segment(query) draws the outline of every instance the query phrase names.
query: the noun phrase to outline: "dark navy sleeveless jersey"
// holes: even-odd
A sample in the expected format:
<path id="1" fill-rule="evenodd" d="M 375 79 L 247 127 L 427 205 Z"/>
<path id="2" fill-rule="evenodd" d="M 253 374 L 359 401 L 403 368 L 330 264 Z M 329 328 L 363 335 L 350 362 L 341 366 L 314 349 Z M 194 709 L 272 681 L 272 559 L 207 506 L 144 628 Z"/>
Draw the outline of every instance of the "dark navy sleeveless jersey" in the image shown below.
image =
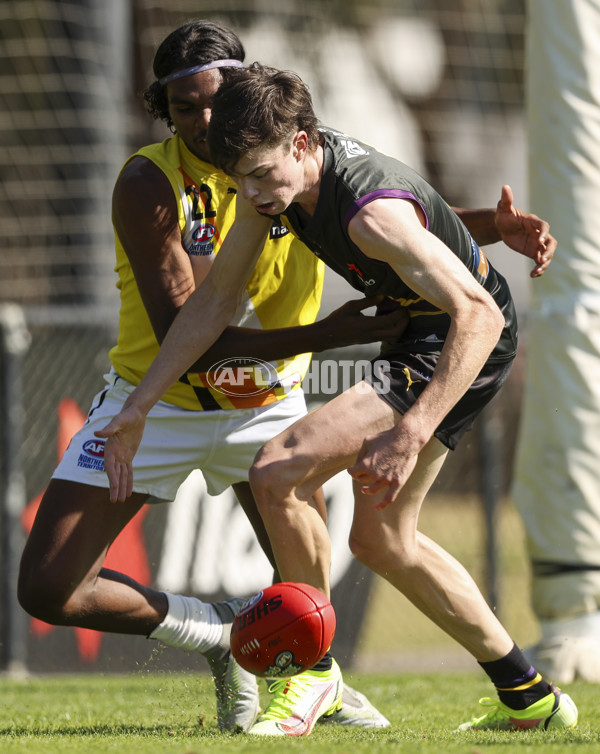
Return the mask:
<path id="1" fill-rule="evenodd" d="M 489 361 L 511 360 L 517 349 L 517 324 L 513 301 L 506 281 L 488 261 L 456 214 L 430 185 L 407 165 L 341 133 L 322 128 L 324 160 L 318 203 L 314 215 L 310 218 L 295 202 L 283 213 L 294 232 L 314 253 L 358 290 L 367 295 L 382 294 L 402 303 L 410 313 L 410 325 L 393 349 L 417 353 L 440 351 L 450 326 L 450 316 L 413 291 L 387 263 L 367 257 L 351 240 L 348 233 L 349 221 L 363 206 L 379 198 L 401 198 L 416 201 L 423 211 L 427 228 L 453 251 L 479 283 L 491 294 L 505 316 L 505 327 Z"/>

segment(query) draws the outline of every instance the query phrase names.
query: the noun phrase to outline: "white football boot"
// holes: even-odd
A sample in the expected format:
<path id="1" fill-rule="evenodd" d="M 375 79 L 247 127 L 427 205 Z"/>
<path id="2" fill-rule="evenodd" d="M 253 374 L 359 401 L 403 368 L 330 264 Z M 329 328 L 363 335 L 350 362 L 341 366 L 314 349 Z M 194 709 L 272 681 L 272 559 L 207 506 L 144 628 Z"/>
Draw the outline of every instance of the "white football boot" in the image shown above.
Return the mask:
<path id="1" fill-rule="evenodd" d="M 369 701 L 365 695 L 344 683 L 341 708 L 336 712 L 330 715 L 319 718 L 319 722 L 325 723 L 364 728 L 384 728 L 390 726 L 390 721 Z"/>
<path id="2" fill-rule="evenodd" d="M 219 646 L 204 655 L 208 660 L 215 687 L 219 730 L 233 732 L 247 732 L 254 722 L 260 709 L 259 692 L 256 677 L 239 666 L 231 654 L 229 646 L 231 629 L 234 617 L 241 606 L 246 600 L 242 598 L 237 598 L 213 604 L 223 622 L 223 635 Z"/>

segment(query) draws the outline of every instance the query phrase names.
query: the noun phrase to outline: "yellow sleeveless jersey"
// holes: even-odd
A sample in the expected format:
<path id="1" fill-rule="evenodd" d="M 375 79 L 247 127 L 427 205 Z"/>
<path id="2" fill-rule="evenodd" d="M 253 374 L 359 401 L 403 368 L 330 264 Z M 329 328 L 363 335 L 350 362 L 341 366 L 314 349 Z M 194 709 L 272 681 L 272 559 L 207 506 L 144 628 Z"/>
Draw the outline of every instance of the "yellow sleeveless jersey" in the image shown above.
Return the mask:
<path id="1" fill-rule="evenodd" d="M 243 300 L 231 324 L 259 329 L 272 329 L 313 323 L 318 313 L 323 285 L 324 265 L 286 228 L 274 221 L 269 238 L 246 288 Z M 196 158 L 177 135 L 162 142 L 144 147 L 129 159 L 140 155 L 154 162 L 168 177 L 175 195 L 183 244 L 189 256 L 211 257 L 218 252 L 234 219 L 236 187 L 233 181 L 213 166 Z M 239 358 L 226 360 L 207 373 L 188 373 L 163 396 L 163 400 L 188 410 L 228 410 L 266 405 L 280 399 L 299 386 L 309 366 L 311 353 L 275 362 L 247 359 L 241 352 Z M 158 352 L 159 346 L 141 298 L 129 260 L 115 231 L 117 284 L 121 299 L 118 342 L 109 355 L 114 368 L 118 374 L 134 384 L 139 383 Z"/>

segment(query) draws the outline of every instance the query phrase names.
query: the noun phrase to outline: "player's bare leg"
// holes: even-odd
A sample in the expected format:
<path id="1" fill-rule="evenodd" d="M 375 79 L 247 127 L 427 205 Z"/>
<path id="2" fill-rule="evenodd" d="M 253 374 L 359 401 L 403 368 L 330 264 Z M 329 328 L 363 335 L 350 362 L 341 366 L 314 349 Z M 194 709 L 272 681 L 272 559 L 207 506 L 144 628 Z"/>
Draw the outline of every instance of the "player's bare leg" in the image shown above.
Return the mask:
<path id="1" fill-rule="evenodd" d="M 334 714 L 327 717 L 321 717 L 320 721 L 347 726 L 363 728 L 380 728 L 389 726 L 389 721 L 363 694 L 344 683 L 341 708 Z M 267 556 L 274 569 L 273 582 L 277 582 L 282 580 L 276 568 L 274 554 L 248 482 L 234 484 L 234 491 L 239 502 L 251 523 L 263 550 Z M 313 506 L 325 523 L 327 519 L 327 512 L 325 498 L 322 488 L 318 488 L 312 496 Z"/>
<path id="2" fill-rule="evenodd" d="M 314 491 L 338 472 L 349 467 L 358 453 L 364 435 L 378 427 L 382 430 L 389 426 L 389 408 L 377 398 L 373 414 L 368 418 L 356 406 L 365 397 L 352 388 L 345 393 L 300 420 L 265 445 L 257 455 L 254 465 L 250 471 L 250 482 L 274 550 L 278 566 L 283 579 L 311 583 L 329 595 L 330 541 L 326 526 L 310 503 Z M 357 411 L 351 420 L 352 428 L 340 425 L 340 415 L 336 407 L 341 404 L 341 411 Z"/>
<path id="3" fill-rule="evenodd" d="M 496 688 L 500 700 L 483 700 L 491 711 L 460 725 L 459 730 L 474 728 L 521 728 L 539 725 L 562 728 L 572 727 L 577 721 L 577 710 L 570 697 L 552 686 L 532 667 L 495 617 L 467 572 L 455 559 L 417 530 L 421 504 L 444 461 L 447 450 L 436 440 L 431 440 L 421 452 L 413 473 L 394 502 L 382 511 L 374 509 L 378 498 L 361 494 L 357 496 L 351 539 L 352 550 L 360 560 L 387 579 L 410 599 L 439 626 L 460 643 L 478 660 Z M 318 524 L 307 502 L 312 489 L 340 469 L 353 465 L 364 437 L 392 427 L 400 416 L 363 383 L 360 393 L 354 388 L 308 416 L 267 444 L 259 455 L 251 474 L 251 483 L 271 540 L 282 577 L 286 580 L 302 580 L 328 589 L 328 546 L 323 549 L 326 533 Z M 274 714 L 262 724 L 260 717 L 249 733 L 264 725 L 265 732 L 272 733 L 278 717 Z"/>
<path id="4" fill-rule="evenodd" d="M 257 508 L 255 500 L 248 482 L 241 482 L 233 485 L 233 489 L 237 499 L 250 522 L 261 547 L 274 569 L 273 582 L 282 581 L 276 567 L 275 559 L 271 545 L 261 516 Z M 325 523 L 327 519 L 327 512 L 325 498 L 322 488 L 318 488 L 312 496 L 312 503 L 314 508 Z"/>
<path id="5" fill-rule="evenodd" d="M 19 580 L 19 598 L 23 607 L 33 616 L 54 624 L 79 626 L 103 631 L 150 636 L 172 646 L 200 652 L 208 661 L 215 683 L 218 723 L 221 730 L 247 730 L 255 720 L 259 707 L 256 679 L 237 665 L 229 650 L 229 636 L 232 620 L 242 600 L 211 604 L 192 597 L 164 593 L 139 584 L 125 575 L 104 568 L 103 563 L 110 545 L 147 499 L 146 495 L 135 494 L 124 503 L 111 504 L 106 489 L 60 480 L 51 480 L 43 499 L 23 554 Z"/>
<path id="6" fill-rule="evenodd" d="M 161 622 L 167 612 L 167 598 L 163 593 L 147 588 L 124 575 L 102 568 L 109 547 L 116 537 L 140 509 L 147 497 L 136 493 L 126 503 L 110 504 L 107 489 L 88 486 L 74 482 L 52 479 L 44 496 L 23 553 L 19 581 L 19 597 L 22 605 L 29 613 L 44 621 L 61 625 L 75 625 L 102 631 L 146 635 Z"/>
<path id="7" fill-rule="evenodd" d="M 435 437 L 421 452 L 415 470 L 393 504 L 380 511 L 374 509 L 379 497 L 362 494 L 359 484 L 355 483 L 355 512 L 350 538 L 350 546 L 355 557 L 392 584 L 436 624 L 468 650 L 479 661 L 491 661 L 507 655 L 514 643 L 488 606 L 479 589 L 465 568 L 451 555 L 417 529 L 420 510 L 424 497 L 440 471 L 448 451 Z"/>
<path id="8" fill-rule="evenodd" d="M 459 729 L 504 727 L 511 729 L 541 725 L 570 728 L 577 722 L 577 710 L 570 697 L 548 684 L 527 661 L 496 618 L 467 572 L 455 559 L 417 530 L 421 505 L 446 456 L 446 449 L 436 440 L 431 440 L 421 452 L 413 473 L 394 502 L 382 511 L 376 511 L 376 496 L 358 494 L 350 546 L 360 560 L 390 581 L 439 626 L 460 643 L 478 660 L 497 690 L 499 700 L 485 700 L 490 712 L 461 725 Z M 328 589 L 329 552 L 326 530 L 315 517 L 308 503 L 311 491 L 339 470 L 351 466 L 358 454 L 364 437 L 392 427 L 401 417 L 363 383 L 359 392 L 356 387 L 305 418 L 267 444 L 259 455 L 251 473 L 251 483 L 271 540 L 282 577 L 286 580 L 301 580 Z M 277 709 L 270 715 L 263 715 L 250 730 L 272 734 L 279 723 L 277 711 L 286 703 L 281 692 Z"/>
<path id="9" fill-rule="evenodd" d="M 282 579 L 311 583 L 329 594 L 330 545 L 327 529 L 308 502 L 314 489 L 339 471 L 352 465 L 365 437 L 390 428 L 399 420 L 399 415 L 368 386 L 361 383 L 307 416 L 265 445 L 258 455 L 251 473 L 251 483 L 273 547 Z M 361 560 L 388 579 L 410 598 L 414 597 L 419 607 L 444 630 L 463 644 L 479 660 L 498 659 L 509 651 L 513 643 L 462 566 L 435 544 L 417 534 L 418 515 L 424 498 L 443 464 L 446 453 L 442 445 L 435 439 L 422 451 L 416 468 L 397 501 L 382 512 L 376 510 L 374 497 L 361 496 L 357 503 L 352 545 Z M 410 587 L 414 578 L 426 596 L 420 599 Z"/>

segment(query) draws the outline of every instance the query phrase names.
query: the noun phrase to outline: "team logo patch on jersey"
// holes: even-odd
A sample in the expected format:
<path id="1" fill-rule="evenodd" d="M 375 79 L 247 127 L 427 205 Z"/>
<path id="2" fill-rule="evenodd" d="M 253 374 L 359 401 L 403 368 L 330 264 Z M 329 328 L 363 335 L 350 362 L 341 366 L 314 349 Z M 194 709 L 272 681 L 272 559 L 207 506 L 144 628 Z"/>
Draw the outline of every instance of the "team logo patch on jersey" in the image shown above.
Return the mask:
<path id="1" fill-rule="evenodd" d="M 273 223 L 270 230 L 269 235 L 269 239 L 272 240 L 280 238 L 286 236 L 290 231 L 285 225 Z"/>
<path id="2" fill-rule="evenodd" d="M 480 277 L 482 282 L 485 282 L 489 273 L 489 264 L 485 255 L 476 243 L 472 237 L 470 238 L 473 262 L 476 274 Z"/>
<path id="3" fill-rule="evenodd" d="M 342 139 L 341 142 L 345 148 L 346 154 L 348 158 L 367 155 L 370 154 L 361 145 L 354 141 L 349 139 Z"/>
<path id="4" fill-rule="evenodd" d="M 206 256 L 213 253 L 213 239 L 216 233 L 216 228 L 211 224 L 205 223 L 197 226 L 192 233 L 192 242 L 187 250 L 190 255 L 199 256 Z"/>
<path id="5" fill-rule="evenodd" d="M 365 286 L 370 286 L 375 284 L 376 280 L 372 278 L 369 279 L 365 277 L 364 273 L 358 267 L 358 266 L 353 263 L 348 263 L 348 270 L 352 272 L 356 273 L 361 284 Z"/>
<path id="6" fill-rule="evenodd" d="M 84 442 L 77 462 L 77 466 L 83 468 L 98 471 L 104 471 L 104 452 L 105 440 L 91 439 Z"/>

